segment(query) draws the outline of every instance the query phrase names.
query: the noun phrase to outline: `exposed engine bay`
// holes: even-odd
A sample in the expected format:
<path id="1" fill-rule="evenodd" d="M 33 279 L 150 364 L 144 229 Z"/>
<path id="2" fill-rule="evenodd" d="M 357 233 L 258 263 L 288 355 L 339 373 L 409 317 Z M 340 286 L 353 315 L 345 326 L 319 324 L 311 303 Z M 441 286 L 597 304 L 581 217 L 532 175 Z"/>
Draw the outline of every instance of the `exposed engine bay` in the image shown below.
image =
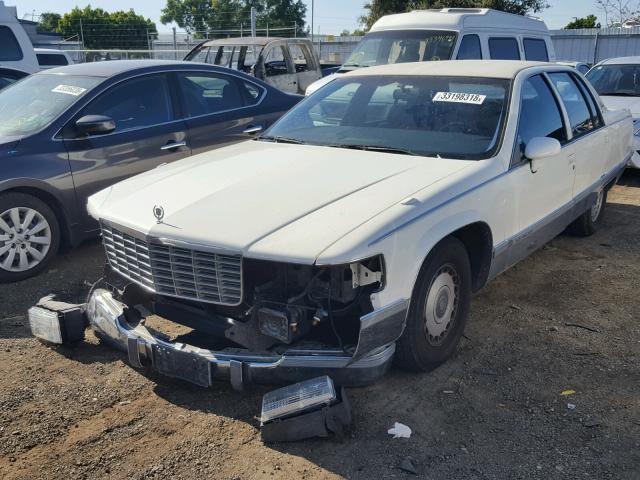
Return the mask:
<path id="1" fill-rule="evenodd" d="M 251 351 L 259 352 L 297 345 L 320 346 L 336 348 L 352 354 L 357 344 L 361 317 L 373 311 L 370 295 L 384 287 L 384 265 L 381 255 L 361 261 L 337 266 L 313 266 L 248 259 L 243 260 L 243 299 L 239 306 L 226 306 L 167 297 L 150 292 L 107 268 L 107 283 L 119 292 L 122 301 L 131 307 L 141 308 L 173 322 L 193 328 L 194 333 L 217 338 L 216 348 L 245 348 Z"/>

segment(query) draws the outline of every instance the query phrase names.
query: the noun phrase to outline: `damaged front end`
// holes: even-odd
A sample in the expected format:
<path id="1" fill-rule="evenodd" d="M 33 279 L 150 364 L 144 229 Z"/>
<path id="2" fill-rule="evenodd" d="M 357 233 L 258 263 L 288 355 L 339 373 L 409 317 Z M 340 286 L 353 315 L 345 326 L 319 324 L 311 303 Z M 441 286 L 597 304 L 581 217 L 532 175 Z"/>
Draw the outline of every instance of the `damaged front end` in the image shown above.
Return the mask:
<path id="1" fill-rule="evenodd" d="M 150 367 L 163 374 L 207 387 L 215 380 L 227 380 L 238 390 L 251 383 L 276 384 L 295 382 L 327 374 L 339 385 L 360 385 L 369 383 L 384 374 L 390 365 L 395 349 L 395 341 L 402 334 L 409 301 L 401 300 L 376 310 L 371 302 L 372 294 L 384 288 L 384 263 L 382 255 L 340 266 L 312 266 L 248 259 L 237 262 L 229 256 L 198 253 L 172 247 L 164 251 L 150 244 L 145 251 L 149 269 L 140 264 L 142 256 L 139 245 L 134 244 L 137 264 L 123 262 L 124 255 L 116 256 L 109 247 L 109 237 L 105 243 L 109 263 L 104 280 L 93 290 L 83 310 L 87 321 L 102 340 L 127 352 L 130 364 L 139 368 Z M 170 341 L 168 336 L 149 326 L 147 321 L 152 315 L 192 329 L 187 341 L 181 338 Z M 34 329 L 33 334 L 51 342 Z M 42 309 L 53 308 L 50 300 Z"/>

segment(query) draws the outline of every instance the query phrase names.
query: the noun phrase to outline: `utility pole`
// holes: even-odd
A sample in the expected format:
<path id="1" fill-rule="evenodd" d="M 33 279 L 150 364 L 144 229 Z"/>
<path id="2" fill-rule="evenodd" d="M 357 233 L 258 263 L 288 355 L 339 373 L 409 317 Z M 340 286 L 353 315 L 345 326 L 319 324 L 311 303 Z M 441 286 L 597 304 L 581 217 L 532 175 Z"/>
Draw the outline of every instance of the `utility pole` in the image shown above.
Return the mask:
<path id="1" fill-rule="evenodd" d="M 311 5 L 311 38 L 312 42 L 313 42 L 314 28 L 314 0 L 312 0 Z"/>
<path id="2" fill-rule="evenodd" d="M 83 49 L 85 48 L 85 44 L 84 40 L 83 31 L 82 19 L 81 17 L 79 21 L 80 25 L 80 38 L 82 45 Z"/>
<path id="3" fill-rule="evenodd" d="M 243 35 L 243 24 L 241 21 L 240 26 L 240 36 L 242 39 Z"/>
<path id="4" fill-rule="evenodd" d="M 173 40 L 174 60 L 177 60 L 177 41 L 176 26 L 172 27 Z"/>
<path id="5" fill-rule="evenodd" d="M 266 37 L 269 37 L 269 25 L 267 22 L 266 27 Z"/>
<path id="6" fill-rule="evenodd" d="M 294 24 L 294 38 L 297 38 L 297 21 L 295 21 Z"/>
<path id="7" fill-rule="evenodd" d="M 251 7 L 251 33 L 252 37 L 256 37 L 256 11 L 255 7 Z"/>

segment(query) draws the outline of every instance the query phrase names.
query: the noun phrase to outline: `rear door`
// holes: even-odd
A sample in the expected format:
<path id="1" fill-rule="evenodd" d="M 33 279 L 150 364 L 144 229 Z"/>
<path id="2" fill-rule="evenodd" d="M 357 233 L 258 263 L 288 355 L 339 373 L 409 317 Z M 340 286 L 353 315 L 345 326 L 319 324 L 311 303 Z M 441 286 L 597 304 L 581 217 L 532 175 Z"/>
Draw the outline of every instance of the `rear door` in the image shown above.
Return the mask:
<path id="1" fill-rule="evenodd" d="M 181 98 L 182 108 L 182 115 L 185 120 L 189 133 L 189 144 L 194 154 L 251 138 L 251 134 L 245 131 L 259 127 L 265 128 L 279 116 L 275 114 L 264 114 L 260 104 L 266 92 L 263 87 L 233 75 L 203 71 L 193 71 L 189 72 L 176 72 L 175 76 L 177 91 Z"/>
<path id="2" fill-rule="evenodd" d="M 168 74 L 162 73 L 139 76 L 124 80 L 102 92 L 75 116 L 65 130 L 64 142 L 67 149 L 78 201 L 81 211 L 86 211 L 87 197 L 121 180 L 151 169 L 163 163 L 175 161 L 190 155 L 191 151 L 188 146 L 186 124 L 181 120 L 176 120 L 175 105 L 170 93 Z M 110 134 L 83 136 L 76 133 L 73 125 L 75 121 L 85 115 L 104 115 L 114 119 L 117 128 Z M 95 228 L 95 224 L 86 215 L 87 229 Z"/>
<path id="3" fill-rule="evenodd" d="M 572 134 L 571 141 L 574 145 L 575 151 L 574 161 L 575 169 L 575 180 L 572 192 L 574 197 L 583 193 L 599 179 L 601 172 L 603 172 L 605 159 L 609 156 L 608 133 L 603 127 L 604 123 L 591 96 L 576 75 L 568 72 L 550 72 L 548 75 L 563 103 L 570 121 Z"/>
<path id="4" fill-rule="evenodd" d="M 288 43 L 289 51 L 297 76 L 298 86 L 298 93 L 303 93 L 311 83 L 321 78 L 320 67 L 316 63 L 314 57 L 310 51 L 308 45 L 304 43 Z"/>
<path id="5" fill-rule="evenodd" d="M 299 89 L 298 84 L 298 77 L 290 60 L 285 45 L 281 42 L 274 42 L 265 47 L 262 53 L 261 75 L 257 77 L 263 78 L 265 82 L 287 93 L 298 93 Z"/>

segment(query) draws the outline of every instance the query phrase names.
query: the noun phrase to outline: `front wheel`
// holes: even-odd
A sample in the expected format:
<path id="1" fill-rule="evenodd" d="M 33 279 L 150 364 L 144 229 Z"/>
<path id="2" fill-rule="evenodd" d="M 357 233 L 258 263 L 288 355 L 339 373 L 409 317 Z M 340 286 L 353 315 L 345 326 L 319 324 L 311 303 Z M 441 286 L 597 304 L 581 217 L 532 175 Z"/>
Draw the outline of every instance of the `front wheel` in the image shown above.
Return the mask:
<path id="1" fill-rule="evenodd" d="M 436 367 L 453 355 L 462 336 L 469 312 L 471 293 L 471 270 L 469 256 L 461 241 L 453 237 L 449 237 L 436 246 L 429 255 L 421 270 L 413 292 L 405 330 L 397 343 L 395 360 L 400 367 L 415 371 L 429 371 Z"/>
<path id="2" fill-rule="evenodd" d="M 41 200 L 30 195 L 16 192 L 0 194 L 0 282 L 11 282 L 25 279 L 33 276 L 42 271 L 56 254 L 59 246 L 60 234 L 58 221 L 53 211 Z"/>
<path id="3" fill-rule="evenodd" d="M 574 235 L 584 237 L 592 235 L 598 230 L 603 220 L 605 208 L 607 200 L 607 189 L 603 189 L 598 192 L 596 199 L 590 209 L 585 212 L 567 227 L 567 232 Z"/>

